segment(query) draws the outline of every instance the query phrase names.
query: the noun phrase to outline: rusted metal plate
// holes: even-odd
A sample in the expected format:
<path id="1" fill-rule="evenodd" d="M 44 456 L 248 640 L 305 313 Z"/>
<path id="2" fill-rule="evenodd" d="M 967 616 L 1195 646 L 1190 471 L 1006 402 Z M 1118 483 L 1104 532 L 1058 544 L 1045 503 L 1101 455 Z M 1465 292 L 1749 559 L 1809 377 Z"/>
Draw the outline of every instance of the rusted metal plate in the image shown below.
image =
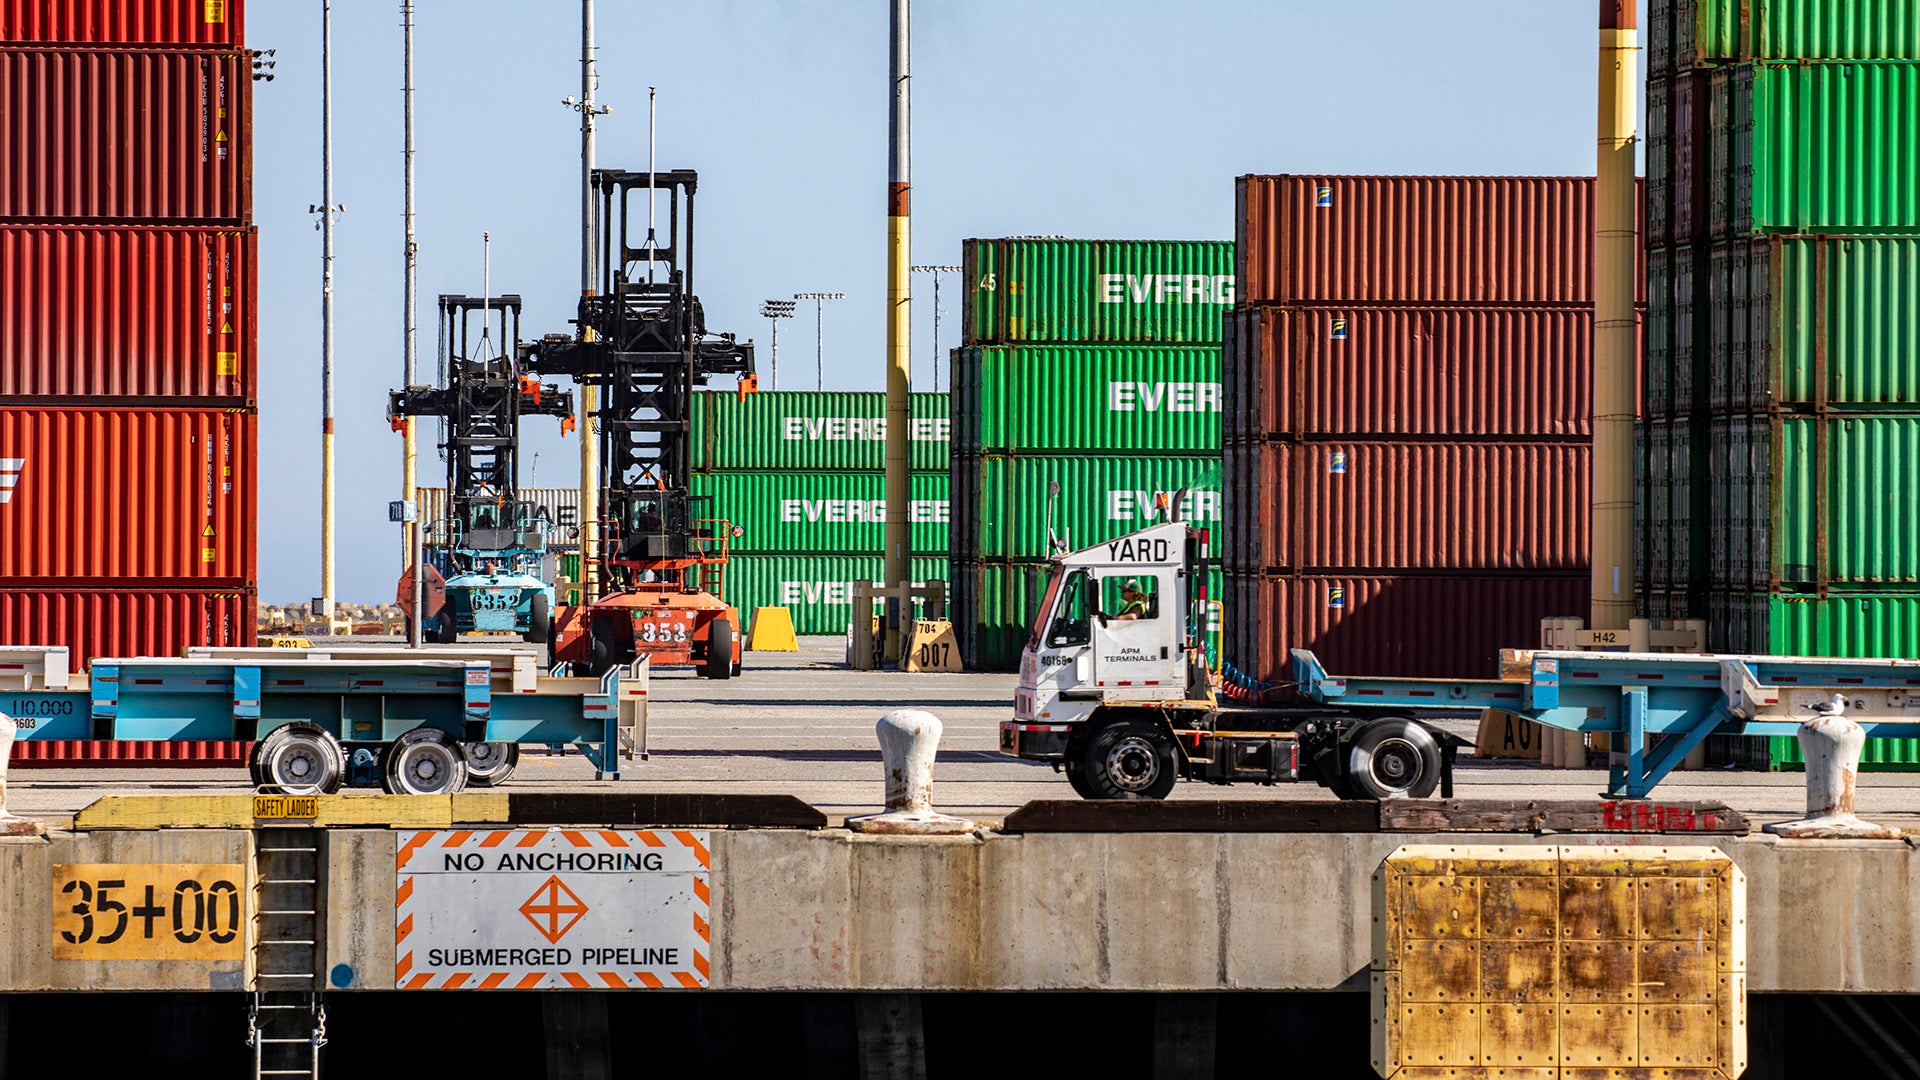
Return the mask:
<path id="1" fill-rule="evenodd" d="M 1539 1077 L 1737 1077 L 1745 1066 L 1744 876 L 1721 851 L 1701 847 L 1458 846 L 1403 846 L 1374 876 L 1373 1065 L 1381 1077 L 1400 1078 L 1488 1075 Z"/>
<path id="2" fill-rule="evenodd" d="M 1073 832 L 1378 832 L 1378 808 L 1374 801 L 1202 800 L 1155 801 L 1141 800 L 1035 800 L 1008 814 L 1002 830 L 1013 833 Z"/>

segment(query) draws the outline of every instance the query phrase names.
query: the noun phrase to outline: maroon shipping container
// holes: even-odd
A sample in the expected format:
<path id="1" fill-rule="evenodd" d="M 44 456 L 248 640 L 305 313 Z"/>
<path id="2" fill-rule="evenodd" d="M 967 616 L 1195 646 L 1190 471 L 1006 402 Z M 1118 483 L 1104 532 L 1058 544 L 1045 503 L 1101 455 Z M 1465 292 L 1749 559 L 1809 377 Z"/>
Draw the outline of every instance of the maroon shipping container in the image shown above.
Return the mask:
<path id="1" fill-rule="evenodd" d="M 0 584 L 231 586 L 256 579 L 256 415 L 238 411 L 91 407 L 0 407 Z"/>
<path id="2" fill-rule="evenodd" d="M 1315 442 L 1242 444 L 1226 447 L 1226 570 L 1237 573 L 1424 570 L 1579 571 L 1589 564 L 1591 447 L 1585 442 L 1388 442 L 1335 439 Z"/>
<path id="3" fill-rule="evenodd" d="M 204 405 L 223 399 L 236 406 L 251 406 L 255 395 L 256 285 L 256 235 L 253 229 L 63 225 L 0 225 L 0 397 L 189 397 Z"/>
<path id="4" fill-rule="evenodd" d="M 243 41 L 244 0 L 0 0 L 0 42 L 29 43 L 239 46 Z"/>
<path id="5" fill-rule="evenodd" d="M 1400 308 L 1330 306 L 1242 309 L 1229 315 L 1234 327 L 1225 361 L 1225 416 L 1229 441 L 1292 434 L 1338 434 L 1500 436 L 1584 436 L 1590 433 L 1593 314 L 1590 308 Z"/>
<path id="6" fill-rule="evenodd" d="M 1291 682 L 1290 649 L 1311 649 L 1331 674 L 1439 678 L 1497 678 L 1499 649 L 1537 647 L 1541 618 L 1583 614 L 1590 606 L 1590 580 L 1584 571 L 1576 575 L 1530 576 L 1234 576 L 1227 578 L 1225 659 L 1237 668 L 1267 682 Z"/>
<path id="7" fill-rule="evenodd" d="M 1239 177 L 1236 187 L 1236 295 L 1240 305 L 1343 302 L 1384 303 L 1592 304 L 1593 300 L 1593 179 L 1581 177 L 1336 177 L 1289 175 Z M 1643 268 L 1637 295 L 1645 295 Z"/>
<path id="8" fill-rule="evenodd" d="M 135 588 L 118 590 L 54 587 L 0 589 L 0 645 L 64 645 L 70 650 L 73 670 L 81 673 L 95 657 L 180 656 L 189 645 L 252 646 L 256 641 L 255 597 L 251 583 L 233 590 Z"/>
<path id="9" fill-rule="evenodd" d="M 249 221 L 251 192 L 250 129 L 251 71 L 248 55 L 238 51 L 71 49 L 9 46 L 0 53 L 0 217 L 243 224 Z"/>

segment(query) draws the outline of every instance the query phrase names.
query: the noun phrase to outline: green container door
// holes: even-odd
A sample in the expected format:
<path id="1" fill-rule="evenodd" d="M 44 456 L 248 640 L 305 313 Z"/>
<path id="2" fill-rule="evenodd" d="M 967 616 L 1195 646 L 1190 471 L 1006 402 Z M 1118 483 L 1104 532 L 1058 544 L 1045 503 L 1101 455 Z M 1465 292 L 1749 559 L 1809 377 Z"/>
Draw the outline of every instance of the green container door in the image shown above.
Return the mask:
<path id="1" fill-rule="evenodd" d="M 1905 237 L 1811 237 L 1777 236 L 1735 246 L 1747 249 L 1747 259 L 1728 262 L 1736 271 L 1744 264 L 1747 272 L 1732 281 L 1733 310 L 1727 315 L 1734 349 L 1723 359 L 1737 385 L 1726 404 L 1741 411 L 1764 411 L 1771 403 L 1808 406 L 1824 396 L 1827 406 L 1920 406 L 1920 239 Z"/>
<path id="2" fill-rule="evenodd" d="M 732 392 L 701 393 L 694 412 L 692 437 L 695 471 L 802 469 L 844 472 L 884 470 L 887 427 L 885 394 L 873 392 L 767 391 L 743 395 Z M 949 425 L 948 394 L 912 394 L 910 441 L 913 470 L 945 470 L 948 466 Z"/>
<path id="3" fill-rule="evenodd" d="M 1228 241 L 1160 241 L 976 239 L 964 243 L 965 287 L 963 345 L 1029 343 L 1219 343 L 1223 315 L 1234 303 L 1233 245 Z"/>
<path id="4" fill-rule="evenodd" d="M 1876 60 L 1920 57 L 1920 0 L 1673 0 L 1671 17 L 1676 61 L 1682 67 L 1747 60 Z M 1656 13 L 1670 5 L 1656 0 Z"/>
<path id="5" fill-rule="evenodd" d="M 1717 169 L 1712 179 L 1714 211 L 1730 207 L 1731 223 L 1715 214 L 1716 231 L 1728 224 L 1736 237 L 1778 232 L 1920 233 L 1920 61 L 1876 62 L 1801 64 L 1749 64 L 1714 72 L 1710 138 L 1719 146 L 1731 145 L 1731 168 Z"/>
<path id="6" fill-rule="evenodd" d="M 885 476 L 879 473 L 783 472 L 742 472 L 694 474 L 691 487 L 693 494 L 714 496 L 714 513 L 744 531 L 730 545 L 737 554 L 879 554 L 885 545 Z M 949 549 L 949 473 L 915 473 L 911 478 L 912 542 L 915 552 L 944 555 Z"/>
<path id="7" fill-rule="evenodd" d="M 1048 535 L 1050 486 L 1057 482 L 1061 492 L 1051 511 L 1053 534 L 1070 540 L 1072 548 L 1084 548 L 1141 529 L 1158 521 L 1157 499 L 1190 488 L 1184 518 L 1200 526 L 1217 526 L 1221 518 L 1220 457 L 1114 457 L 1062 455 L 1058 456 L 958 458 L 955 463 L 955 558 L 996 559 L 1045 558 L 1049 553 Z"/>
<path id="8" fill-rule="evenodd" d="M 855 582 L 881 583 L 884 573 L 883 560 L 878 555 L 736 555 L 729 560 L 725 583 L 726 599 L 740 609 L 743 619 L 750 619 L 755 608 L 777 606 L 788 608 L 798 635 L 844 634 L 852 614 L 852 592 Z M 915 583 L 948 579 L 948 564 L 946 558 L 914 558 L 911 570 Z"/>
<path id="9" fill-rule="evenodd" d="M 1770 531 L 1774 581 L 1754 584 L 1920 587 L 1920 465 L 1920 416 L 1853 416 L 1824 419 L 1786 417 L 1756 420 L 1734 437 L 1763 443 L 1744 457 L 1752 471 L 1751 484 L 1760 492 L 1778 483 Z"/>
<path id="10" fill-rule="evenodd" d="M 1221 447 L 1222 351 L 1214 346 L 1018 346 L 965 348 L 953 352 L 954 386 L 966 388 L 957 396 L 953 450 L 957 454 L 1085 451 L 1096 453 L 1213 453 Z"/>

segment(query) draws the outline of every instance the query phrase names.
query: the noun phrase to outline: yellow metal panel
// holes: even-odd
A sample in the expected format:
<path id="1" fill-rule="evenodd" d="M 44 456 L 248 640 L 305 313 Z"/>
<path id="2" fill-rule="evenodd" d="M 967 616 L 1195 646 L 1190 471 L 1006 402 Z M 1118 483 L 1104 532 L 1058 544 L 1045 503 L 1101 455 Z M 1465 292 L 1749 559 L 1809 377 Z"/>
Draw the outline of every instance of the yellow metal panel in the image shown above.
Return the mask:
<path id="1" fill-rule="evenodd" d="M 53 924 L 52 953 L 54 960 L 129 960 L 236 961 L 244 959 L 251 912 L 245 864 L 114 864 L 57 864 L 53 867 L 51 906 Z"/>
<path id="2" fill-rule="evenodd" d="M 140 795 L 103 797 L 76 814 L 74 827 L 77 831 L 170 828 L 249 828 L 263 822 L 270 824 L 295 823 L 326 827 L 359 826 L 403 828 L 443 828 L 458 824 L 505 824 L 508 814 L 508 795 L 503 792 L 479 792 L 440 796 L 366 794 L 313 796 L 313 817 L 289 821 L 279 818 L 255 819 L 256 808 L 283 809 L 283 802 L 269 801 L 258 803 L 253 795 Z"/>
<path id="3" fill-rule="evenodd" d="M 1736 1077 L 1745 1064 L 1744 975 L 1744 878 L 1725 856 L 1713 848 L 1543 846 L 1485 847 L 1467 845 L 1402 847 L 1375 874 L 1374 1067 L 1382 1076 L 1411 1080 L 1497 1074 L 1509 1080 L 1644 1076 Z"/>

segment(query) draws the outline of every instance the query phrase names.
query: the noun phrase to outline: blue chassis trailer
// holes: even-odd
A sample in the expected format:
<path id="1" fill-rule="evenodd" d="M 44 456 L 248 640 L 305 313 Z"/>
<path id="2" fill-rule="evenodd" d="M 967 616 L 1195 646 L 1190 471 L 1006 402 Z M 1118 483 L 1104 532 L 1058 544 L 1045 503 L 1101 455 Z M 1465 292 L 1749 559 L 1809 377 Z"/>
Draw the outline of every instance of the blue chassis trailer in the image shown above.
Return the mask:
<path id="1" fill-rule="evenodd" d="M 1540 651 L 1511 653 L 1502 666 L 1517 671 L 1511 679 L 1449 680 L 1330 675 L 1309 650 L 1292 650 L 1293 675 L 1300 694 L 1316 703 L 1365 709 L 1422 710 L 1499 710 L 1560 730 L 1623 735 L 1626 753 L 1613 755 L 1607 797 L 1643 798 L 1709 735 L 1795 736 L 1802 720 L 1814 715 L 1803 702 L 1811 695 L 1842 695 L 1869 737 L 1920 737 L 1920 661 L 1694 654 Z M 1897 714 L 1911 719 L 1873 719 Z"/>
<path id="2" fill-rule="evenodd" d="M 542 679 L 535 690 L 515 693 L 496 688 L 488 660 L 311 660 L 292 656 L 284 661 L 156 658 L 94 659 L 86 688 L 0 690 L 0 711 L 16 720 L 18 739 L 203 740 L 257 740 L 289 722 L 315 724 L 339 740 L 346 752 L 384 747 L 414 728 L 434 727 L 462 743 L 507 743 L 578 747 L 604 779 L 619 779 L 619 668 L 598 679 Z"/>

